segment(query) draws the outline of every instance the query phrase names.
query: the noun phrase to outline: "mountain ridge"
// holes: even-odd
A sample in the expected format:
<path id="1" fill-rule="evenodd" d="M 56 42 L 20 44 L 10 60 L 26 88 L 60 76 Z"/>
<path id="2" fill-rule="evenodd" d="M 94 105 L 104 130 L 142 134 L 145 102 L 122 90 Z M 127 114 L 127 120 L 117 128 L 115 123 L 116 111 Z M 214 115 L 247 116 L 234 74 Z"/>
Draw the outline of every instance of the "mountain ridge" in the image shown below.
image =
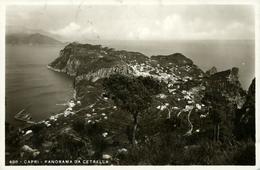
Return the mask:
<path id="1" fill-rule="evenodd" d="M 9 44 L 20 44 L 35 45 L 39 45 L 43 44 L 50 45 L 58 45 L 63 44 L 63 43 L 55 39 L 45 35 L 38 33 L 15 33 L 11 34 L 7 34 L 6 37 L 6 43 Z"/>

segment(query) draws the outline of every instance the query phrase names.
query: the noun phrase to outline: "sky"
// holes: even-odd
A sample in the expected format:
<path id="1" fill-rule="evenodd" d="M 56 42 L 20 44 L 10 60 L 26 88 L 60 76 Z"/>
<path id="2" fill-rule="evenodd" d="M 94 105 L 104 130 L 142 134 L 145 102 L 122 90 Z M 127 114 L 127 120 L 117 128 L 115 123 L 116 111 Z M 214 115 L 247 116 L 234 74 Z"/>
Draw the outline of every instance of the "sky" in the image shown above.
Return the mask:
<path id="1" fill-rule="evenodd" d="M 90 5 L 68 6 L 62 5 L 58 6 L 48 5 L 43 5 L 31 6 L 22 5 L 18 6 L 8 6 L 6 14 L 7 32 L 9 27 L 20 31 L 28 29 L 35 30 L 41 30 L 52 35 L 56 35 L 67 41 L 83 41 L 87 39 L 118 40 L 177 40 L 182 39 L 186 40 L 231 39 L 254 39 L 254 8 L 249 5 L 115 5 Z"/>

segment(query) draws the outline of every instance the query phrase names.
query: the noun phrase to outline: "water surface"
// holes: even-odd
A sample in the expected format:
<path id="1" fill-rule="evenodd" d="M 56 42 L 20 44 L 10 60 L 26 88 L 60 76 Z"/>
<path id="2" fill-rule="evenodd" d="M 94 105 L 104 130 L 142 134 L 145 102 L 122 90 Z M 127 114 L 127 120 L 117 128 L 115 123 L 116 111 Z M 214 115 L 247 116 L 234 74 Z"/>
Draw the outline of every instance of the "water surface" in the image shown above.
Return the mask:
<path id="1" fill-rule="evenodd" d="M 32 116 L 33 120 L 38 121 L 46 118 L 50 116 L 51 114 L 56 113 L 64 109 L 64 106 L 60 105 L 55 105 L 67 102 L 71 98 L 72 92 L 72 82 L 70 78 L 64 74 L 54 72 L 46 68 L 46 65 L 59 56 L 59 52 L 64 46 L 39 46 L 17 45 L 14 46 L 8 45 L 6 47 L 6 120 L 11 123 L 15 125 L 20 125 L 21 123 L 13 119 L 14 115 L 25 107 L 29 106 L 27 110 Z"/>

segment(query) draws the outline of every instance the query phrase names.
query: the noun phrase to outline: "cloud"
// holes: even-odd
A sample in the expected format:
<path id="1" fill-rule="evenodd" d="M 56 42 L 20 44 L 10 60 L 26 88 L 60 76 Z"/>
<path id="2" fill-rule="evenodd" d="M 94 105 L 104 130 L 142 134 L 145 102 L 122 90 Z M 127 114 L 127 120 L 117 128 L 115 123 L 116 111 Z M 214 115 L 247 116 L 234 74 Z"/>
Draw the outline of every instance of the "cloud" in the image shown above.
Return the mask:
<path id="1" fill-rule="evenodd" d="M 66 39 L 71 40 L 71 39 L 75 41 L 80 41 L 86 39 L 94 39 L 99 38 L 98 32 L 96 28 L 91 25 L 90 25 L 83 27 L 80 25 L 74 22 L 70 22 L 69 24 L 62 28 L 55 30 L 53 30 L 49 31 L 53 34 L 55 34 L 64 37 Z"/>
<path id="2" fill-rule="evenodd" d="M 140 40 L 149 39 L 153 33 L 149 28 L 145 27 L 140 27 L 135 30 L 130 31 L 127 37 L 125 38 L 132 40 Z"/>
<path id="3" fill-rule="evenodd" d="M 240 37 L 245 39 L 247 38 L 254 37 L 254 28 L 252 27 L 250 27 L 242 23 L 235 21 L 233 22 L 226 26 L 226 27 L 223 34 L 225 35 L 223 36 L 229 36 L 226 34 L 228 34 L 234 38 L 236 37 Z"/>
<path id="4" fill-rule="evenodd" d="M 70 35 L 75 33 L 79 31 L 81 27 L 81 26 L 73 22 L 70 22 L 72 23 L 68 23 L 70 24 L 66 26 L 65 27 L 58 30 L 52 31 L 52 33 L 54 33 L 62 35 Z"/>
<path id="5" fill-rule="evenodd" d="M 178 14 L 174 14 L 169 16 L 168 16 L 164 19 L 163 20 L 161 23 L 163 30 L 167 31 L 171 31 L 173 29 L 177 30 L 182 29 L 183 29 L 184 24 L 182 20 L 181 16 L 177 15 Z"/>
<path id="6" fill-rule="evenodd" d="M 129 40 L 130 39 L 152 40 L 156 40 L 160 39 L 162 40 L 179 39 L 238 39 L 236 38 L 245 39 L 249 39 L 254 37 L 254 28 L 250 25 L 241 22 L 235 21 L 230 22 L 226 24 L 220 23 L 215 22 L 217 21 L 211 20 L 207 20 L 198 17 L 194 18 L 186 18 L 183 16 L 177 14 L 173 14 L 163 18 L 160 20 L 156 20 L 153 25 L 148 25 L 137 27 L 131 30 L 131 31 L 128 35 Z"/>
<path id="7" fill-rule="evenodd" d="M 113 40 L 117 39 L 126 40 L 163 40 L 186 39 L 254 39 L 254 12 L 251 6 L 241 5 L 171 5 L 163 6 L 157 5 L 115 6 L 83 6 L 79 10 L 77 6 L 49 6 L 45 9 L 44 5 L 40 7 L 32 6 L 12 6 L 8 7 L 6 15 L 8 24 L 20 28 L 25 26 L 32 29 L 41 29 L 47 32 L 58 35 L 57 37 L 62 37 L 62 40 L 71 41 L 80 41 L 94 39 L 100 39 Z"/>
<path id="8" fill-rule="evenodd" d="M 213 20 L 206 20 L 202 18 L 198 17 L 190 18 L 185 18 L 185 16 L 177 14 L 173 14 L 164 17 L 160 19 L 152 20 L 152 22 L 144 22 L 144 20 L 135 20 L 133 24 L 120 23 L 116 26 L 121 27 L 115 31 L 112 26 L 111 29 L 99 28 L 100 32 L 93 24 L 87 24 L 86 26 L 82 26 L 74 22 L 71 22 L 62 28 L 50 31 L 52 33 L 63 37 L 68 40 L 79 41 L 83 41 L 89 39 L 97 39 L 101 38 L 108 39 L 113 39 L 120 38 L 118 39 L 137 40 L 161 40 L 184 39 L 238 39 L 236 38 L 246 39 L 254 37 L 254 32 L 253 28 L 249 26 L 244 23 L 236 21 L 232 21 L 228 23 L 218 23 Z M 126 24 L 128 26 L 123 28 L 122 24 Z M 102 34 L 98 33 L 101 32 Z"/>

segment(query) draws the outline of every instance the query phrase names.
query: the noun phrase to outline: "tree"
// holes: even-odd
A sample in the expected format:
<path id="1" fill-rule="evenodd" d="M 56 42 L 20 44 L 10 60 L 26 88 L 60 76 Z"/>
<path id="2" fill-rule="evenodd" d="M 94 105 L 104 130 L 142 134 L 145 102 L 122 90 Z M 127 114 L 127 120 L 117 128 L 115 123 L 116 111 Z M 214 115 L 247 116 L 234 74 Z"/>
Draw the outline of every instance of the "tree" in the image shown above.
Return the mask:
<path id="1" fill-rule="evenodd" d="M 226 114 L 226 110 L 225 105 L 227 102 L 224 96 L 223 97 L 219 91 L 207 91 L 202 101 L 204 103 L 208 106 L 209 110 L 209 117 L 213 124 L 213 140 L 215 141 L 219 141 L 220 131 L 220 125 L 224 119 L 224 118 Z"/>
<path id="2" fill-rule="evenodd" d="M 104 80 L 103 85 L 108 94 L 108 95 L 115 103 L 118 107 L 132 115 L 133 119 L 132 144 L 135 144 L 136 138 L 136 134 L 138 123 L 138 118 L 139 114 L 149 108 L 152 102 L 152 95 L 159 93 L 160 89 L 160 82 L 150 77 L 131 77 L 118 74 L 114 74 L 116 75 L 112 75 Z"/>

